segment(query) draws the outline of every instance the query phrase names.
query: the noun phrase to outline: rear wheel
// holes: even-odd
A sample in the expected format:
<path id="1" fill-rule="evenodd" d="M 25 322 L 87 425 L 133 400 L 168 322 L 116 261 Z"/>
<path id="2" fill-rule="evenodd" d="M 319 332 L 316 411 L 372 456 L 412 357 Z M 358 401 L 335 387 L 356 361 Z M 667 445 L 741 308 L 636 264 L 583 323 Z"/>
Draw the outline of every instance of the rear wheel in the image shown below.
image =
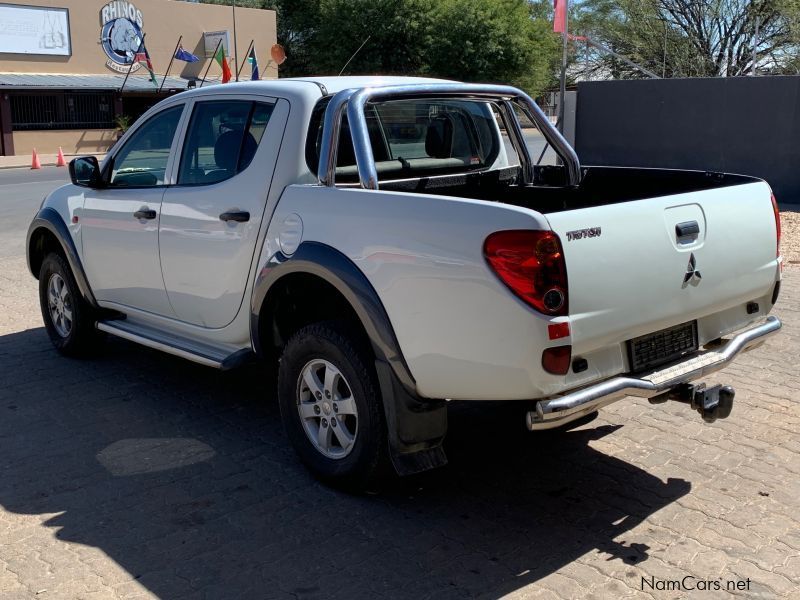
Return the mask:
<path id="1" fill-rule="evenodd" d="M 341 324 L 326 322 L 309 325 L 299 330 L 288 342 L 280 362 L 278 381 L 280 410 L 286 432 L 301 460 L 317 477 L 329 483 L 360 489 L 372 483 L 382 470 L 387 452 L 386 427 L 376 380 L 369 354 L 354 335 Z"/>
<path id="2" fill-rule="evenodd" d="M 91 306 L 84 300 L 69 266 L 63 257 L 55 253 L 50 253 L 44 258 L 39 273 L 39 289 L 40 303 L 44 324 L 51 342 L 58 351 L 67 356 L 77 356 L 85 354 L 100 340 L 95 328 Z"/>

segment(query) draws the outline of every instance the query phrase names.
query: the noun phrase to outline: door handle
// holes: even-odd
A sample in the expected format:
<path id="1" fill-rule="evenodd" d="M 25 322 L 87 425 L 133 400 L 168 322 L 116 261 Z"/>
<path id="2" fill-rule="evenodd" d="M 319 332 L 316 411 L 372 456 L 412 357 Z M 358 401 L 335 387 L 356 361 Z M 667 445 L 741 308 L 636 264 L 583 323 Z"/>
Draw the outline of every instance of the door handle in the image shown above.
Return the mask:
<path id="1" fill-rule="evenodd" d="M 695 235 L 699 235 L 700 231 L 699 225 L 697 221 L 687 221 L 675 225 L 676 237 L 680 238 Z"/>
<path id="2" fill-rule="evenodd" d="M 150 209 L 146 208 L 143 208 L 133 213 L 133 216 L 137 219 L 142 219 L 151 220 L 156 218 L 157 214 L 155 210 Z"/>
<path id="3" fill-rule="evenodd" d="M 227 222 L 231 221 L 238 222 L 245 222 L 249 221 L 250 217 L 249 212 L 245 211 L 227 211 L 219 215 L 220 220 Z"/>

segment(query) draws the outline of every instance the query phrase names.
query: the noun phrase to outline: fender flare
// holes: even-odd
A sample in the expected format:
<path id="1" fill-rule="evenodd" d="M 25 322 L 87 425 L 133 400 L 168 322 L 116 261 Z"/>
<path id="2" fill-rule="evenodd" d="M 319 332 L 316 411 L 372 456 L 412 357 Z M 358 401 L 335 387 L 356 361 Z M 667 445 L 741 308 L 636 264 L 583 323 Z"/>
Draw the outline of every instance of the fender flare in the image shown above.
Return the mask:
<path id="1" fill-rule="evenodd" d="M 59 242 L 81 293 L 86 301 L 94 308 L 98 308 L 97 302 L 91 289 L 73 239 L 64 221 L 59 213 L 51 207 L 45 207 L 38 212 L 29 226 L 26 238 L 26 257 L 29 270 L 34 277 L 38 279 L 38 273 L 34 272 L 31 254 L 31 243 L 33 235 L 40 229 L 45 229 L 53 235 Z"/>
<path id="2" fill-rule="evenodd" d="M 317 242 L 302 242 L 291 258 L 279 252 L 269 259 L 257 275 L 251 299 L 250 327 L 252 344 L 258 354 L 263 353 L 259 338 L 261 309 L 273 285 L 285 276 L 294 273 L 303 273 L 316 276 L 333 286 L 351 306 L 367 334 L 375 355 L 375 363 L 389 435 L 390 455 L 395 469 L 402 475 L 418 472 L 446 464 L 447 460 L 441 445 L 447 429 L 447 412 L 444 400 L 422 399 L 416 393 L 416 384 L 403 356 L 387 313 L 377 293 L 363 272 L 345 255 L 331 246 Z"/>

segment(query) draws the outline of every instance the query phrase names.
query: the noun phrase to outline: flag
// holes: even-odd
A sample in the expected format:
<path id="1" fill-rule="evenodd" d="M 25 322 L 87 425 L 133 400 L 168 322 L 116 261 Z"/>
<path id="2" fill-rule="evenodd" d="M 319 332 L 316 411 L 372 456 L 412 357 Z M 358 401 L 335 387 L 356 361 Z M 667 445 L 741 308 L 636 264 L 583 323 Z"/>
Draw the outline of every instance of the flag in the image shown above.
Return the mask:
<path id="1" fill-rule="evenodd" d="M 554 0 L 554 16 L 553 31 L 557 33 L 564 33 L 566 26 L 568 0 Z"/>
<path id="2" fill-rule="evenodd" d="M 152 63 L 150 59 L 149 53 L 143 43 L 140 50 L 136 53 L 134 57 L 134 62 L 137 62 L 141 64 L 146 68 L 149 73 L 151 82 L 158 88 L 158 83 L 156 79 Z"/>
<path id="3" fill-rule="evenodd" d="M 218 49 L 216 52 L 214 58 L 222 68 L 222 83 L 226 83 L 230 81 L 232 76 L 229 66 L 226 59 L 225 54 L 224 47 L 220 43 Z"/>
<path id="4" fill-rule="evenodd" d="M 256 55 L 255 47 L 253 47 L 247 59 L 251 66 L 251 80 L 260 80 L 259 68 Z"/>
<path id="5" fill-rule="evenodd" d="M 190 63 L 196 62 L 200 59 L 197 56 L 187 51 L 181 46 L 177 50 L 175 54 L 176 59 Z"/>

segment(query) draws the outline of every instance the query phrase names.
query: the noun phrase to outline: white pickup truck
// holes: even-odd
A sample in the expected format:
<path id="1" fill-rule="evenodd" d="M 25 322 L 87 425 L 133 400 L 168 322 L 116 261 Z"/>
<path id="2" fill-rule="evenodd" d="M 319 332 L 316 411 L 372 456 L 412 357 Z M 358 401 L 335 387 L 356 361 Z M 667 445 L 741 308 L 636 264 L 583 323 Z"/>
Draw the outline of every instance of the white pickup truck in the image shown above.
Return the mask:
<path id="1" fill-rule="evenodd" d="M 517 400 L 530 430 L 558 427 L 593 414 L 602 406 L 626 396 L 686 401 L 708 422 L 731 412 L 733 389 L 692 383 L 780 330 L 779 319 L 767 316 L 778 297 L 781 272 L 779 216 L 768 184 L 755 178 L 721 173 L 581 166 L 574 151 L 525 92 L 509 87 L 412 78 L 342 77 L 250 82 L 186 91 L 163 101 L 140 118 L 99 165 L 94 156 L 75 159 L 70 166 L 72 182 L 46 197 L 27 234 L 29 269 L 39 281 L 42 315 L 51 341 L 65 355 L 84 354 L 105 332 L 216 368 L 228 369 L 254 359 L 278 369 L 278 399 L 287 434 L 304 463 L 322 480 L 362 486 L 386 463 L 403 475 L 443 465 L 448 400 Z M 552 164 L 538 165 L 528 148 L 532 122 L 559 159 Z"/>

